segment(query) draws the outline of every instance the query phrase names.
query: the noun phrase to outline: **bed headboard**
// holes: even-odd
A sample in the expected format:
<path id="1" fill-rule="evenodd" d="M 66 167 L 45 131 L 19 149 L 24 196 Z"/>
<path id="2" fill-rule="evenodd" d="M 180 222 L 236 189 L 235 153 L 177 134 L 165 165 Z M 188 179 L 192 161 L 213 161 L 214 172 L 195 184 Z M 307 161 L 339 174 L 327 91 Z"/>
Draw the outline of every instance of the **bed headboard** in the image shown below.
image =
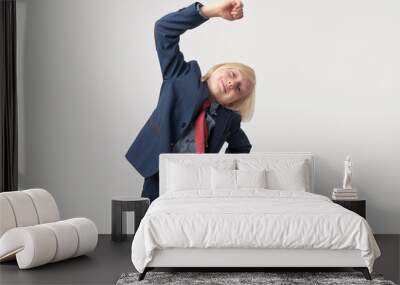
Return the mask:
<path id="1" fill-rule="evenodd" d="M 285 160 L 304 160 L 307 165 L 309 170 L 306 178 L 310 187 L 309 191 L 314 193 L 314 159 L 312 153 L 308 152 L 267 152 L 261 153 L 254 152 L 247 154 L 242 154 L 208 153 L 204 154 L 168 153 L 160 154 L 159 165 L 159 175 L 160 195 L 166 192 L 166 169 L 169 162 L 186 160 L 191 161 L 196 160 L 199 162 L 209 162 L 210 164 L 214 163 L 220 159 L 229 159 L 236 160 L 241 158 L 252 159 L 259 159 L 275 161 L 280 159 Z"/>

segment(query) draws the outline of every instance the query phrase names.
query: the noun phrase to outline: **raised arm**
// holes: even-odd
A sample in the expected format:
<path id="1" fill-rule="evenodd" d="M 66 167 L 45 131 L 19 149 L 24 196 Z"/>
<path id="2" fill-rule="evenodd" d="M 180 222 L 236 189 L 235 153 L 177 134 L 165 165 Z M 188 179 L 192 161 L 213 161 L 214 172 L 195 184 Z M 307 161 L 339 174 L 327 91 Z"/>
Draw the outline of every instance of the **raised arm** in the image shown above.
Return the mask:
<path id="1" fill-rule="evenodd" d="M 190 66 L 185 60 L 179 46 L 180 35 L 184 33 L 187 29 L 192 29 L 207 21 L 208 18 L 200 14 L 199 9 L 203 5 L 197 2 L 176 12 L 168 14 L 160 19 L 156 22 L 154 31 L 156 47 L 162 73 L 163 79 L 170 79 L 174 77 L 178 77 L 186 73 Z"/>
<path id="2" fill-rule="evenodd" d="M 155 24 L 154 32 L 155 38 L 156 48 L 159 60 L 163 78 L 165 80 L 180 76 L 184 74 L 189 70 L 190 66 L 185 60 L 184 56 L 180 50 L 179 45 L 180 36 L 187 30 L 195 28 L 203 23 L 212 17 L 221 17 L 228 20 L 235 20 L 243 17 L 243 13 L 242 9 L 243 5 L 240 0 L 225 0 L 221 2 L 213 5 L 207 5 L 203 6 L 201 3 L 197 2 L 187 7 L 166 15 L 160 19 Z"/>

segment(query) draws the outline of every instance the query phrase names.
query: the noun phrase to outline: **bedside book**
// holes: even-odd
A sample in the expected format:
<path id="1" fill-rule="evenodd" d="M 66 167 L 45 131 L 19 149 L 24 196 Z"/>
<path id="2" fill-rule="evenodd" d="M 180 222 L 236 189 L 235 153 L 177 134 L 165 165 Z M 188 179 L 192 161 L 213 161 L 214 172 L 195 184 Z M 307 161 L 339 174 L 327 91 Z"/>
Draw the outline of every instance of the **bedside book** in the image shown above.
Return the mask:
<path id="1" fill-rule="evenodd" d="M 357 189 L 346 189 L 338 188 L 334 188 L 333 191 L 335 193 L 357 193 Z"/>
<path id="2" fill-rule="evenodd" d="M 352 197 L 338 197 L 334 195 L 332 195 L 332 199 L 335 200 L 343 200 L 343 201 L 347 200 L 345 201 L 350 200 L 359 200 L 359 197 L 358 196 Z"/>
<path id="3" fill-rule="evenodd" d="M 337 200 L 357 200 L 359 197 L 356 189 L 348 189 L 334 188 L 332 195 L 332 199 Z"/>

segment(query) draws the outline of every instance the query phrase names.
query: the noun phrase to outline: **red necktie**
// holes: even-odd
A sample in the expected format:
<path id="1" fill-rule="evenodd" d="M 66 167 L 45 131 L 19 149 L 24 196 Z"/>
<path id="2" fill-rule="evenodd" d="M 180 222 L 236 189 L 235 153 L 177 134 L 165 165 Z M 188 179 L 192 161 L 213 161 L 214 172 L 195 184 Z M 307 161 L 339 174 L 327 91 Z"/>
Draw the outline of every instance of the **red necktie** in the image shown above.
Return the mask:
<path id="1" fill-rule="evenodd" d="M 200 110 L 198 117 L 196 118 L 195 125 L 195 137 L 196 153 L 204 153 L 205 151 L 205 147 L 208 137 L 208 131 L 206 119 L 206 109 L 210 107 L 211 103 L 207 98 L 203 103 Z"/>

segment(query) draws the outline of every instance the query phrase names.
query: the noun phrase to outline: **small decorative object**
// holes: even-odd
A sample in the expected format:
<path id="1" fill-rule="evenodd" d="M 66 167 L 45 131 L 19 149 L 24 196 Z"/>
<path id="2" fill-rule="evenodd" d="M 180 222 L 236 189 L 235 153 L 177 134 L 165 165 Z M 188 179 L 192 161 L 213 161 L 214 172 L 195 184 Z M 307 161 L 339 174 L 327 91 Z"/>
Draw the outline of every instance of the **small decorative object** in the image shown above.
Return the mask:
<path id="1" fill-rule="evenodd" d="M 346 158 L 345 162 L 344 160 L 344 170 L 343 189 L 345 190 L 351 190 L 352 188 L 351 184 L 352 180 L 352 163 L 351 158 L 349 155 Z"/>
<path id="2" fill-rule="evenodd" d="M 351 158 L 348 154 L 344 163 L 344 175 L 342 188 L 334 188 L 332 195 L 332 199 L 337 200 L 357 200 L 358 198 L 358 193 L 356 189 L 353 189 L 352 184 L 351 186 L 352 180 L 352 163 Z"/>

